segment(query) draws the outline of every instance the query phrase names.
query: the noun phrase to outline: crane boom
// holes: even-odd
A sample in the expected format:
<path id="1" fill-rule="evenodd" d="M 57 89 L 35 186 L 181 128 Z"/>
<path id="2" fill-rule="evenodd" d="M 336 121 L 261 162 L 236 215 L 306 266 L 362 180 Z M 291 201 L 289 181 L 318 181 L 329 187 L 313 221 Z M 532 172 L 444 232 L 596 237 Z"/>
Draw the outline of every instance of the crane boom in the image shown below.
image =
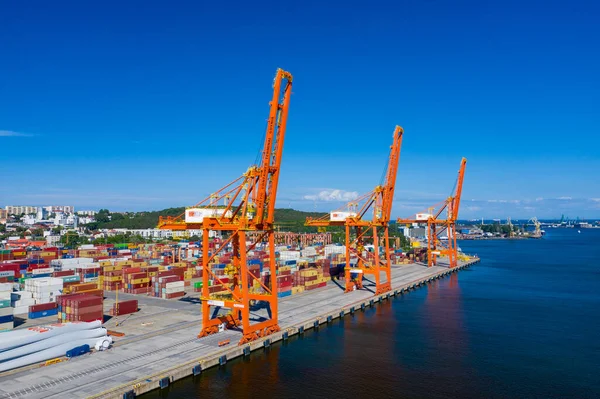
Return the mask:
<path id="1" fill-rule="evenodd" d="M 453 196 L 452 200 L 451 215 L 448 217 L 455 222 L 458 218 L 458 214 L 460 205 L 464 176 L 466 167 L 467 159 L 463 157 L 460 166 L 457 179 L 457 185 L 456 190 Z"/>
<path id="2" fill-rule="evenodd" d="M 393 143 L 390 149 L 390 154 L 388 163 L 385 183 L 383 187 L 382 198 L 383 196 L 382 207 L 382 222 L 387 223 L 390 221 L 393 200 L 398 167 L 403 134 L 403 128 L 399 126 L 396 126 L 393 136 Z"/>
<path id="3" fill-rule="evenodd" d="M 256 206 L 257 210 L 255 224 L 260 225 L 265 222 L 269 225 L 273 223 L 274 211 L 284 138 L 284 134 L 286 127 L 287 117 L 292 84 L 292 75 L 288 72 L 278 69 L 274 82 L 273 89 L 273 95 L 267 126 L 258 181 L 258 188 Z M 284 91 L 283 98 L 283 102 L 280 102 L 280 94 L 282 82 L 285 78 L 287 80 Z M 266 221 L 263 220 L 265 213 L 266 207 Z"/>

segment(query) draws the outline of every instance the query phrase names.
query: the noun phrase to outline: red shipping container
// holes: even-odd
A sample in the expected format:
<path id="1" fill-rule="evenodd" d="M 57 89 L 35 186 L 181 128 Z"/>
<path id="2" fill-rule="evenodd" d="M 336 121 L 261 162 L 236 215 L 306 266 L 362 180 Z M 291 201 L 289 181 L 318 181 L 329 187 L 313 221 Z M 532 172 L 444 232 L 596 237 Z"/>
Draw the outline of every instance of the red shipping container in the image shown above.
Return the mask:
<path id="1" fill-rule="evenodd" d="M 81 308 L 84 307 L 100 305 L 103 303 L 103 298 L 91 295 L 87 295 L 78 298 L 70 299 L 68 303 L 69 303 L 68 306 Z"/>
<path id="2" fill-rule="evenodd" d="M 58 277 L 69 276 L 74 275 L 74 271 L 72 270 L 66 270 L 64 271 L 54 271 L 53 274 L 54 277 Z"/>
<path id="3" fill-rule="evenodd" d="M 167 299 L 171 299 L 175 298 L 182 297 L 185 295 L 185 292 L 174 292 L 176 293 L 165 294 L 165 298 Z"/>
<path id="4" fill-rule="evenodd" d="M 51 303 L 46 303 L 33 305 L 29 306 L 29 312 L 36 312 L 54 309 L 54 308 L 58 307 L 56 302 L 49 302 Z"/>
<path id="5" fill-rule="evenodd" d="M 144 288 L 140 288 L 129 290 L 128 289 L 128 293 L 137 294 L 146 294 L 151 292 L 150 287 L 146 287 Z"/>
<path id="6" fill-rule="evenodd" d="M 90 322 L 98 320 L 103 321 L 104 317 L 103 313 L 98 313 L 96 314 L 92 313 L 88 313 L 90 314 L 86 314 L 74 316 L 72 320 L 68 320 L 71 321 Z"/>
<path id="7" fill-rule="evenodd" d="M 124 268 L 122 269 L 124 274 L 138 273 L 141 272 L 142 269 L 139 267 L 127 267 L 129 268 Z"/>
<path id="8" fill-rule="evenodd" d="M 82 283 L 71 286 L 71 291 L 74 292 L 79 292 L 97 289 L 97 283 Z"/>
<path id="9" fill-rule="evenodd" d="M 114 315 L 121 315 L 133 313 L 138 311 L 138 301 L 136 300 L 130 300 L 128 301 L 124 301 L 117 304 L 116 303 L 114 304 L 112 309 L 111 310 L 111 314 Z"/>
<path id="10" fill-rule="evenodd" d="M 103 298 L 104 296 L 103 290 L 101 289 L 95 289 L 97 290 L 92 290 L 81 292 L 87 295 L 92 295 L 97 296 Z"/>

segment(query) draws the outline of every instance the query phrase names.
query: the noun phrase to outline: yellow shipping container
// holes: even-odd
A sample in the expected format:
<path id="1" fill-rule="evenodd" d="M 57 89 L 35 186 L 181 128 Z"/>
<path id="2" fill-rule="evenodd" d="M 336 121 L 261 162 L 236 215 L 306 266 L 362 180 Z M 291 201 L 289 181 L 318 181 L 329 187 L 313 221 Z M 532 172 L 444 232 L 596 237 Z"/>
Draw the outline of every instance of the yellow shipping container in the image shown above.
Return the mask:
<path id="1" fill-rule="evenodd" d="M 300 270 L 301 276 L 306 277 L 318 276 L 319 272 L 317 270 L 313 269 Z"/>
<path id="2" fill-rule="evenodd" d="M 104 281 L 109 282 L 121 282 L 122 280 L 122 276 L 113 276 L 107 277 L 109 276 L 105 277 L 104 276 Z"/>
<path id="3" fill-rule="evenodd" d="M 55 254 L 55 252 L 49 251 L 42 251 L 40 255 L 41 257 L 45 257 L 54 256 Z"/>
<path id="4" fill-rule="evenodd" d="M 302 286 L 292 287 L 292 295 L 293 295 L 304 292 L 305 288 Z"/>
<path id="5" fill-rule="evenodd" d="M 135 279 L 131 280 L 131 284 L 140 284 L 147 283 L 151 280 L 148 278 L 142 278 L 138 279 Z"/>

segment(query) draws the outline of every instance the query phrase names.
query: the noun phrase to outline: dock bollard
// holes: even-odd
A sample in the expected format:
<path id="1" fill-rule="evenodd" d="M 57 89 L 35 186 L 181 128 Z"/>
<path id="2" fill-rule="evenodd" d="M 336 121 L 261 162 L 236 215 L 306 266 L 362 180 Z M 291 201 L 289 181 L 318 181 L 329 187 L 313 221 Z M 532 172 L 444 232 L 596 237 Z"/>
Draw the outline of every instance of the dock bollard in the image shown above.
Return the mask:
<path id="1" fill-rule="evenodd" d="M 350 309 L 350 313 L 353 314 L 354 314 L 355 309 L 353 308 L 355 307 L 351 307 Z"/>
<path id="2" fill-rule="evenodd" d="M 341 310 L 339 315 L 340 319 L 344 317 L 345 315 L 344 310 Z"/>
<path id="3" fill-rule="evenodd" d="M 319 320 L 315 320 L 313 326 L 316 330 L 319 326 Z"/>
<path id="4" fill-rule="evenodd" d="M 243 350 L 243 355 L 245 356 L 249 356 L 251 352 L 251 350 L 250 346 L 246 346 Z"/>
<path id="5" fill-rule="evenodd" d="M 331 323 L 332 319 L 332 316 L 330 315 L 328 316 L 327 317 L 327 323 Z"/>
<path id="6" fill-rule="evenodd" d="M 263 345 L 265 349 L 266 348 L 270 346 L 271 342 L 271 340 L 270 339 L 266 339 L 263 341 Z"/>
<path id="7" fill-rule="evenodd" d="M 283 332 L 282 336 L 282 340 L 286 341 L 288 339 L 289 335 L 288 331 L 284 331 L 286 332 Z"/>
<path id="8" fill-rule="evenodd" d="M 374 301 L 375 300 L 371 299 L 369 305 L 371 307 L 375 306 L 374 305 Z"/>
<path id="9" fill-rule="evenodd" d="M 365 309 L 365 305 L 363 302 L 361 305 L 361 310 L 364 310 Z"/>
<path id="10" fill-rule="evenodd" d="M 195 365 L 192 370 L 192 373 L 195 377 L 196 376 L 202 373 L 202 369 L 200 365 Z"/>
<path id="11" fill-rule="evenodd" d="M 304 326 L 300 326 L 298 329 L 298 334 L 303 334 L 304 332 Z"/>
<path id="12" fill-rule="evenodd" d="M 227 357 L 226 355 L 222 355 L 221 357 L 220 355 L 219 361 L 219 365 L 221 366 L 225 365 L 227 361 Z"/>

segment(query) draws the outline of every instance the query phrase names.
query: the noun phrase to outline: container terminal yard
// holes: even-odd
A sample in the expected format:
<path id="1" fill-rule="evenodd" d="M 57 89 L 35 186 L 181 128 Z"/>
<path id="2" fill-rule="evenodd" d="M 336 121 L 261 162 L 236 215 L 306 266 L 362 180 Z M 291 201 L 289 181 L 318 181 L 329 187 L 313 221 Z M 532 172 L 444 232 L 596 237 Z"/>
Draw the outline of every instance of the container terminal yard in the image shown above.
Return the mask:
<path id="1" fill-rule="evenodd" d="M 156 388 L 164 388 L 172 382 L 256 350 L 353 313 L 479 262 L 479 258 L 461 254 L 457 245 L 457 222 L 467 159 L 462 158 L 452 194 L 425 212 L 396 220 L 400 224 L 427 229 L 426 247 L 407 254 L 394 245 L 389 228 L 404 129 L 395 126 L 383 181 L 370 192 L 319 218 L 306 218 L 305 225 L 319 228 L 319 234 L 303 235 L 292 245 L 277 244 L 287 233 L 275 233 L 275 206 L 293 77 L 289 72 L 277 69 L 266 132 L 259 164 L 249 168 L 243 175 L 176 217 L 159 217 L 158 228 L 175 231 L 201 230 L 201 241 L 174 246 L 161 244 L 84 245 L 74 250 L 45 246 L 34 249 L 3 250 L 0 254 L 0 356 L 0 394 L 4 397 L 118 398 L 132 397 Z M 332 245 L 326 230 L 331 227 L 344 229 L 344 245 Z"/>

